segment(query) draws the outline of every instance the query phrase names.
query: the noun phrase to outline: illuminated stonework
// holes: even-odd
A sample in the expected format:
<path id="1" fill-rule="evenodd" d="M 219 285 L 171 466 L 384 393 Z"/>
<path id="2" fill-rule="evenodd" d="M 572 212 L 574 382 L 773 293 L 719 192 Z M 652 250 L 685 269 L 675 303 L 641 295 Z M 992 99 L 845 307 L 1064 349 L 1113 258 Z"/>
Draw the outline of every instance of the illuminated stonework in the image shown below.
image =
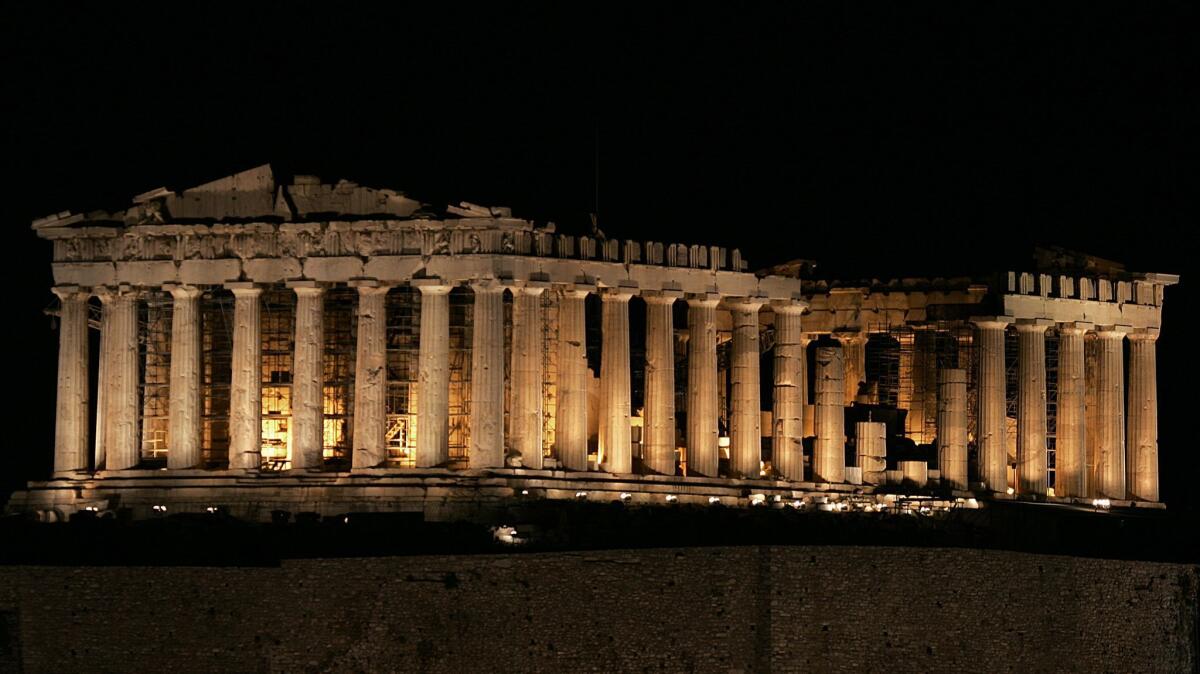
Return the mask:
<path id="1" fill-rule="evenodd" d="M 53 477 L 15 495 L 11 508 L 65 514 L 97 502 L 135 508 L 178 501 L 176 487 L 205 487 L 206 498 L 258 517 L 273 504 L 315 509 L 429 509 L 431 500 L 484 500 L 528 495 L 620 494 L 624 502 L 663 500 L 750 504 L 747 492 L 785 504 L 826 494 L 903 490 L 969 497 L 1158 501 L 1155 345 L 1169 275 L 1130 273 L 1111 263 L 1044 251 L 1032 270 L 966 278 L 850 283 L 802 279 L 803 261 L 751 273 L 737 249 L 566 235 L 512 216 L 508 209 L 462 204 L 438 211 L 398 193 L 300 176 L 281 186 L 266 166 L 181 192 L 160 189 L 138 196 L 125 212 L 51 216 L 34 222 L 36 234 L 53 242 L 54 293 L 60 298 L 60 360 Z M 100 387 L 89 391 L 88 360 L 99 358 Z"/>

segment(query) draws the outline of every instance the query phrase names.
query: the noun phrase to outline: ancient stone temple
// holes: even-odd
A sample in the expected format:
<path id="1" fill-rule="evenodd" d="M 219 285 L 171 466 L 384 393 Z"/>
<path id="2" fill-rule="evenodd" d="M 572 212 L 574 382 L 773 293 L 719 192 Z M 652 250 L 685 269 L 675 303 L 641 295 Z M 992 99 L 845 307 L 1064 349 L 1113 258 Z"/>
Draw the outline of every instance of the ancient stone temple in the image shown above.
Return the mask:
<path id="1" fill-rule="evenodd" d="M 408 510 L 449 517 L 514 497 L 619 500 L 626 502 L 884 508 L 905 494 L 975 507 L 992 499 L 1087 502 L 1122 507 L 1159 505 L 1155 344 L 1170 274 L 1132 273 L 1113 262 L 1047 249 L 1028 265 L 975 278 L 912 278 L 854 283 L 812 280 L 803 260 L 752 273 L 737 249 L 571 235 L 513 217 L 509 210 L 468 204 L 436 209 L 397 192 L 300 176 L 280 185 L 266 166 L 180 192 L 160 189 L 137 196 L 127 211 L 53 215 L 33 222 L 35 233 L 51 242 L 60 345 L 53 475 L 14 495 L 9 508 L 56 520 L 80 510 L 128 509 L 135 515 L 221 508 L 242 517 L 263 518 L 276 509 L 326 513 Z"/>

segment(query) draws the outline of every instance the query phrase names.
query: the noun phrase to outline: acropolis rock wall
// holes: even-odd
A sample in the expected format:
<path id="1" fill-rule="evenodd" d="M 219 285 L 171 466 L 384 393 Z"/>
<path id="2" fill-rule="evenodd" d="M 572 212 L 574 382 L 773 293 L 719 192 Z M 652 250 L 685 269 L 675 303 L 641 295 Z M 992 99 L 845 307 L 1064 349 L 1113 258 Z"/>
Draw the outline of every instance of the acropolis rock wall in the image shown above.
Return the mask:
<path id="1" fill-rule="evenodd" d="M 717 547 L 529 554 L 288 560 L 278 567 L 251 568 L 183 567 L 0 567 L 0 655 L 23 672 L 127 671 L 135 661 L 142 671 L 197 672 L 224 671 L 295 672 L 427 671 L 431 672 L 694 671 L 698 672 L 885 671 L 1193 671 L 1197 663 L 1197 566 L 1050 556 L 988 550 L 842 547 Z"/>

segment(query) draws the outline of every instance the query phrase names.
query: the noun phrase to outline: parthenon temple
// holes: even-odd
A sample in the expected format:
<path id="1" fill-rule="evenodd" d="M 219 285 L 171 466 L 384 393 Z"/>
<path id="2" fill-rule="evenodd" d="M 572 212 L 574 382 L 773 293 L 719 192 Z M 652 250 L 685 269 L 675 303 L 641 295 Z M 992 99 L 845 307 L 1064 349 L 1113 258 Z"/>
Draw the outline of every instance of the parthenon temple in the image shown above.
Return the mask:
<path id="1" fill-rule="evenodd" d="M 448 516 L 481 504 L 522 497 L 745 505 L 916 493 L 981 503 L 1002 499 L 1160 507 L 1155 346 L 1170 274 L 1129 272 L 1118 264 L 1060 249 L 1040 249 L 1032 261 L 970 278 L 910 278 L 853 282 L 814 279 L 804 259 L 754 272 L 737 249 L 566 234 L 513 216 L 509 209 L 463 203 L 438 209 L 394 191 L 297 175 L 284 185 L 264 166 L 186 190 L 141 193 L 125 211 L 57 214 L 32 223 L 37 235 L 52 242 L 59 350 L 53 473 L 14 495 L 8 508 L 57 520 L 80 510 L 187 511 L 217 507 L 253 519 L 273 511 L 421 511 Z"/>

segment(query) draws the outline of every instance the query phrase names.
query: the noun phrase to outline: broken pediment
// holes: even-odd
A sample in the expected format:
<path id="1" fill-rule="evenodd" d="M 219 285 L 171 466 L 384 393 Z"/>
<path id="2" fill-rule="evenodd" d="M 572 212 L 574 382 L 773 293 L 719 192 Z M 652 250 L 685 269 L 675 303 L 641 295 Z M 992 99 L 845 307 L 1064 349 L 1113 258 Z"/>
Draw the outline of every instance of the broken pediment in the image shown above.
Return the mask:
<path id="1" fill-rule="evenodd" d="M 447 212 L 453 215 L 465 218 L 511 218 L 511 209 L 506 207 L 491 207 L 483 206 L 464 201 L 461 201 L 458 206 L 447 205 Z"/>
<path id="2" fill-rule="evenodd" d="M 323 183 L 316 176 L 298 175 L 291 185 L 277 185 L 271 166 L 265 164 L 260 166 L 177 192 L 165 187 L 159 187 L 136 195 L 130 208 L 117 212 L 96 211 L 83 215 L 65 211 L 35 220 L 32 224 L 34 230 L 98 224 L 150 225 L 182 221 L 241 222 L 257 220 L 292 221 L 311 219 L 363 218 L 404 219 L 428 214 L 426 205 L 395 190 L 365 187 L 349 180 L 341 180 L 334 184 Z M 473 217 L 511 217 L 509 209 L 480 207 L 464 203 Z"/>
<path id="3" fill-rule="evenodd" d="M 333 185 L 320 183 L 314 176 L 297 176 L 293 184 L 285 189 L 298 218 L 321 214 L 329 214 L 359 216 L 378 216 L 409 217 L 421 207 L 421 203 L 393 190 L 364 187 L 350 181 L 342 180 Z"/>

